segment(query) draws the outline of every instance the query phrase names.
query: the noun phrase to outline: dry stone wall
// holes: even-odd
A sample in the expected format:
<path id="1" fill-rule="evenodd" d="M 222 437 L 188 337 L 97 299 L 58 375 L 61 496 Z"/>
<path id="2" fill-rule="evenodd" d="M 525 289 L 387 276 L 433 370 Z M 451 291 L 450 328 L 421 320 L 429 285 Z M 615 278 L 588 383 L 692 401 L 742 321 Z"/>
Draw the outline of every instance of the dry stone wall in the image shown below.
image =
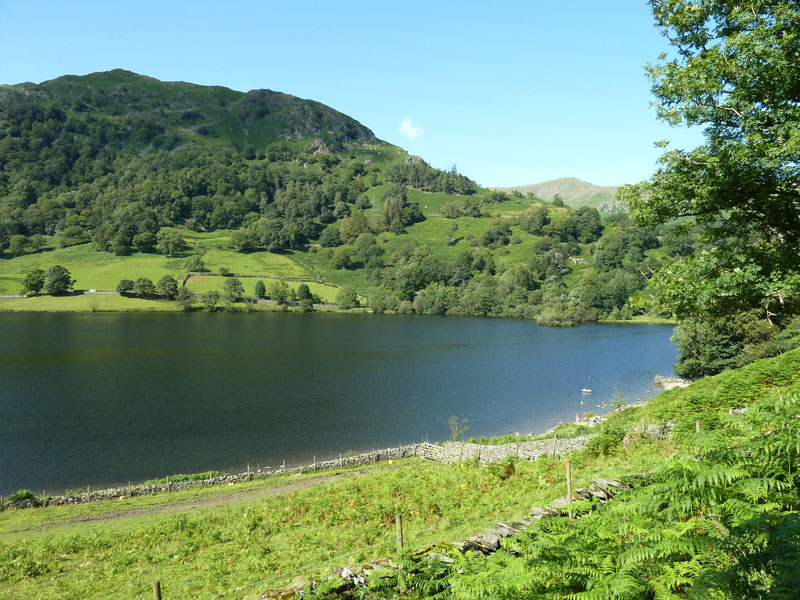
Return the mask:
<path id="1" fill-rule="evenodd" d="M 482 464 L 500 461 L 509 456 L 514 456 L 531 460 L 543 455 L 553 454 L 560 455 L 582 448 L 588 440 L 588 436 L 579 436 L 574 438 L 560 439 L 551 439 L 510 443 L 497 445 L 487 445 L 459 442 L 448 442 L 443 445 L 443 451 L 442 462 L 473 461 L 477 459 Z"/>
<path id="2" fill-rule="evenodd" d="M 384 461 L 416 457 L 447 463 L 478 460 L 482 464 L 499 461 L 508 456 L 531 459 L 548 454 L 562 455 L 584 446 L 588 437 L 582 436 L 568 439 L 542 440 L 496 445 L 486 445 L 462 442 L 448 442 L 442 445 L 425 443 L 413 444 L 350 455 L 291 468 L 259 469 L 233 474 L 223 474 L 207 479 L 176 482 L 166 482 L 149 485 L 137 485 L 95 490 L 89 490 L 85 493 L 70 495 L 57 495 L 16 502 L 6 502 L 1 508 L 27 508 L 31 507 L 69 505 L 128 497 L 134 497 L 175 491 L 191 487 L 236 483 L 283 473 L 302 473 L 346 467 L 362 466 Z"/>

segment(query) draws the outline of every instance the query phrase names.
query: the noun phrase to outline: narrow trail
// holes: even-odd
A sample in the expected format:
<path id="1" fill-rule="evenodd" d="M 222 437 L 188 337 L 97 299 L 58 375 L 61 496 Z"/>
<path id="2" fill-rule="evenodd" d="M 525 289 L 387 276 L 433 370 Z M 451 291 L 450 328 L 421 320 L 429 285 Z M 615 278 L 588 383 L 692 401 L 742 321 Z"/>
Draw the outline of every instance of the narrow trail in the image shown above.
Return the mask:
<path id="1" fill-rule="evenodd" d="M 337 481 L 343 479 L 361 477 L 375 469 L 368 467 L 364 467 L 353 471 L 323 475 L 297 481 L 290 481 L 273 486 L 259 489 L 237 490 L 233 489 L 228 493 L 217 497 L 198 500 L 191 498 L 167 504 L 127 509 L 115 510 L 108 512 L 70 517 L 47 523 L 33 525 L 9 531 L 8 534 L 17 534 L 38 532 L 78 523 L 117 521 L 133 518 L 180 512 L 190 509 L 207 508 L 222 506 L 263 497 L 268 497 L 280 495 L 309 488 L 319 484 Z"/>

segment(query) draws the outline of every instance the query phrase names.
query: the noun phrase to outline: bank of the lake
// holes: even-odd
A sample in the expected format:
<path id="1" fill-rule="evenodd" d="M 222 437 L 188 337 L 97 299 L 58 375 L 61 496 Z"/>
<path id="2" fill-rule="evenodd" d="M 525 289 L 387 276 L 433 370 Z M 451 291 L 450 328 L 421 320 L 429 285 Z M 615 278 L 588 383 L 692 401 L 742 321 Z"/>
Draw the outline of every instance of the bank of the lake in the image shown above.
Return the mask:
<path id="1" fill-rule="evenodd" d="M 500 435 L 512 431 L 541 432 L 578 412 L 595 411 L 617 393 L 635 402 L 654 395 L 653 376 L 670 373 L 676 354 L 669 341 L 671 327 L 638 325 L 599 325 L 553 330 L 522 320 L 326 314 L 6 314 L 0 315 L 0 371 L 7 399 L 0 408 L 0 450 L 6 458 L 0 466 L 0 493 L 22 488 L 59 492 L 87 484 L 97 487 L 212 469 L 239 471 L 248 463 L 269 466 L 300 463 L 412 442 L 425 436 L 432 441 L 449 438 L 448 416 L 457 415 L 469 420 L 468 437 Z M 583 387 L 592 387 L 592 395 L 580 394 Z"/>

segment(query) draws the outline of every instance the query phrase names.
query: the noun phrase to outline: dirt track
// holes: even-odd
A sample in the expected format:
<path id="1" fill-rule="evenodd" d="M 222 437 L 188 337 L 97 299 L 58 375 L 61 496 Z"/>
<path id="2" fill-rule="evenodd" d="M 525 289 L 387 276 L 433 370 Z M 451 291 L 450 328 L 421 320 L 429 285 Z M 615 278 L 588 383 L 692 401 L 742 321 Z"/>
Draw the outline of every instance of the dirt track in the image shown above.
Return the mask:
<path id="1" fill-rule="evenodd" d="M 77 516 L 58 520 L 53 522 L 22 528 L 9 532 L 14 534 L 40 531 L 76 523 L 85 523 L 122 520 L 130 518 L 182 511 L 188 509 L 201 508 L 225 505 L 257 498 L 274 496 L 309 488 L 321 483 L 362 476 L 372 469 L 366 467 L 347 472 L 322 475 L 297 481 L 290 481 L 267 488 L 242 490 L 231 489 L 229 493 L 217 497 L 200 500 L 189 499 L 168 504 L 136 508 L 115 510 L 111 512 Z"/>

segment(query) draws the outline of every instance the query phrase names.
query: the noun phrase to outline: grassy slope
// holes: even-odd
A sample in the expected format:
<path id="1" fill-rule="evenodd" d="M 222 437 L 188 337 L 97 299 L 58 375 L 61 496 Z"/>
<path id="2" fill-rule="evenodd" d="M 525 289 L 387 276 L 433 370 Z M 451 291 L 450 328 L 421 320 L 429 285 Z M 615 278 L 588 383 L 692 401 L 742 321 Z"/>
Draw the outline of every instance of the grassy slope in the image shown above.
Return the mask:
<path id="1" fill-rule="evenodd" d="M 286 574 L 261 585 L 264 589 L 287 584 L 296 574 L 323 575 L 338 566 L 394 554 L 394 514 L 403 512 L 406 544 L 415 547 L 445 539 L 463 539 L 492 522 L 522 517 L 531 506 L 563 493 L 556 469 L 559 461 L 551 458 L 520 465 L 517 476 L 502 483 L 488 469 L 465 465 L 438 465 L 411 460 L 377 467 L 368 477 L 343 479 L 286 495 L 236 500 L 207 508 L 143 511 L 136 499 L 102 503 L 91 507 L 93 517 L 128 512 L 132 517 L 81 523 L 90 506 L 49 508 L 33 511 L 8 511 L 0 514 L 0 535 L 6 542 L 0 553 L 0 588 L 10 598 L 79 598 L 117 594 L 128 598 L 146 595 L 153 579 L 160 579 L 171 597 L 204 597 L 278 574 Z M 595 470 L 620 468 L 626 460 L 643 469 L 669 448 L 655 445 L 637 456 L 575 462 L 576 480 L 587 484 Z M 233 492 L 241 485 L 253 490 L 273 485 L 270 481 L 240 484 L 216 493 Z M 162 502 L 178 503 L 178 493 Z"/>
<path id="2" fill-rule="evenodd" d="M 433 541 L 462 539 L 499 520 L 521 517 L 530 509 L 564 493 L 561 459 L 542 458 L 518 464 L 517 475 L 501 482 L 489 469 L 466 465 L 440 465 L 410 460 L 376 466 L 368 476 L 331 481 L 286 495 L 240 499 L 201 510 L 180 506 L 199 497 L 222 501 L 241 490 L 259 492 L 282 482 L 278 480 L 257 481 L 209 490 L 189 490 L 166 496 L 28 511 L 6 511 L 0 515 L 0 590 L 9 598 L 81 598 L 93 596 L 147 597 L 153 579 L 160 578 L 169 597 L 205 597 L 270 577 L 258 585 L 230 594 L 234 598 L 286 584 L 297 575 L 323 575 L 337 566 L 393 554 L 394 513 L 403 512 L 407 544 L 414 548 Z M 677 437 L 661 442 L 644 440 L 627 448 L 617 447 L 606 457 L 582 451 L 571 456 L 575 487 L 585 486 L 594 478 L 638 473 L 652 468 L 679 450 L 683 433 L 691 432 L 699 414 L 705 431 L 717 426 L 722 411 L 761 399 L 800 393 L 800 354 L 799 350 L 659 395 L 643 407 L 628 409 L 609 418 L 610 426 L 634 427 L 643 417 L 652 424 L 668 418 L 676 423 Z M 125 515 L 131 517 L 80 523 L 80 518 Z"/>
<path id="3" fill-rule="evenodd" d="M 617 190 L 619 186 L 598 186 L 576 178 L 568 177 L 529 185 L 517 186 L 496 189 L 507 191 L 518 191 L 524 194 L 532 192 L 544 200 L 551 200 L 557 193 L 568 206 L 575 208 L 586 206 L 596 207 L 602 203 L 613 201 Z"/>
<path id="4" fill-rule="evenodd" d="M 185 257 L 167 258 L 159 255 L 138 253 L 121 257 L 93 250 L 91 243 L 62 249 L 46 250 L 38 253 L 0 261 L 0 288 L 7 294 L 18 294 L 26 272 L 37 267 L 46 270 L 50 265 L 59 264 L 69 269 L 76 281 L 75 290 L 97 289 L 104 291 L 114 291 L 120 279 L 146 277 L 156 283 L 164 274 L 181 278 L 185 275 Z M 190 253 L 202 252 L 210 276 L 217 274 L 222 267 L 237 275 L 315 279 L 343 286 L 351 286 L 368 298 L 370 285 L 363 271 L 335 269 L 331 267 L 328 248 L 280 255 L 264 252 L 242 254 L 229 249 L 230 231 L 203 233 L 180 230 L 190 247 Z M 438 258 L 451 262 L 462 252 L 470 248 L 466 237 L 471 234 L 476 240 L 490 227 L 495 219 L 509 219 L 525 211 L 532 204 L 527 200 L 513 200 L 497 205 L 485 205 L 484 210 L 490 216 L 449 219 L 438 216 L 441 205 L 460 196 L 410 190 L 409 197 L 419 203 L 427 217 L 425 221 L 411 225 L 401 234 L 385 232 L 377 237 L 387 256 L 409 244 L 426 244 Z M 510 265 L 526 263 L 533 254 L 533 245 L 537 238 L 516 225 L 511 228 L 521 242 L 494 250 L 495 258 Z M 198 293 L 221 288 L 222 282 L 212 279 L 211 283 L 196 279 L 190 286 L 191 291 Z M 325 301 L 333 301 L 336 294 L 335 287 L 313 286 L 312 292 L 319 294 Z M 454 222 L 458 224 L 457 243 L 448 246 L 446 230 Z M 573 265 L 573 272 L 567 276 L 568 284 L 578 280 L 588 265 Z M 379 188 L 373 188 L 373 196 L 374 212 L 380 212 Z M 6 304 L 9 310 L 34 310 L 20 303 Z M 553 218 L 565 215 L 567 210 L 555 208 Z M 55 298 L 47 310 L 54 310 L 58 302 Z M 245 281 L 246 293 L 251 293 L 250 285 Z M 584 252 L 587 261 L 592 258 Z"/>
<path id="5" fill-rule="evenodd" d="M 0 261 L 0 289 L 9 294 L 18 294 L 25 272 L 35 268 L 45 269 L 54 264 L 60 264 L 68 268 L 76 280 L 75 289 L 85 290 L 90 289 L 113 291 L 121 278 L 147 277 L 155 282 L 166 274 L 180 278 L 185 274 L 185 257 L 169 258 L 154 254 L 137 253 L 130 256 L 119 257 L 107 252 L 93 251 L 91 243 L 63 249 L 45 250 L 35 254 Z M 306 278 L 354 288 L 361 296 L 370 297 L 370 284 L 363 270 L 344 270 L 332 268 L 330 260 L 331 249 L 319 248 L 276 254 L 261 252 L 242 254 L 229 249 L 230 230 L 201 233 L 180 229 L 190 248 L 189 254 L 202 252 L 210 275 L 218 274 L 220 268 L 225 268 L 236 275 L 270 277 Z M 439 216 L 442 204 L 464 198 L 457 195 L 409 190 L 409 200 L 418 203 L 427 220 L 409 226 L 402 234 L 384 232 L 377 236 L 387 258 L 408 244 L 423 244 L 429 246 L 436 257 L 452 263 L 459 254 L 471 248 L 469 237 L 477 239 L 498 219 L 512 219 L 531 207 L 531 200 L 515 198 L 500 204 L 485 203 L 482 210 L 485 216 L 448 219 Z M 492 251 L 496 260 L 510 265 L 526 263 L 534 253 L 533 247 L 538 237 L 527 233 L 517 224 L 510 229 L 519 241 Z M 380 146 L 369 155 L 390 164 L 403 160 L 404 153 L 396 147 Z M 388 186 L 382 185 L 367 190 L 373 207 L 369 212 L 374 216 L 379 215 L 382 207 L 381 195 Z M 197 280 L 189 287 L 195 294 L 221 288 L 222 282 L 212 279 L 207 281 Z M 574 264 L 564 279 L 569 286 L 577 283 L 590 265 Z M 317 286 L 311 289 L 326 301 L 334 301 L 336 288 Z M 446 229 L 454 222 L 458 225 L 455 244 L 448 246 Z M 550 206 L 551 218 L 556 221 L 567 216 L 569 210 Z M 20 303 L 6 304 L 8 310 L 24 309 Z M 585 248 L 581 256 L 591 264 L 591 257 Z M 250 285 L 245 281 L 246 293 L 251 293 Z"/>

